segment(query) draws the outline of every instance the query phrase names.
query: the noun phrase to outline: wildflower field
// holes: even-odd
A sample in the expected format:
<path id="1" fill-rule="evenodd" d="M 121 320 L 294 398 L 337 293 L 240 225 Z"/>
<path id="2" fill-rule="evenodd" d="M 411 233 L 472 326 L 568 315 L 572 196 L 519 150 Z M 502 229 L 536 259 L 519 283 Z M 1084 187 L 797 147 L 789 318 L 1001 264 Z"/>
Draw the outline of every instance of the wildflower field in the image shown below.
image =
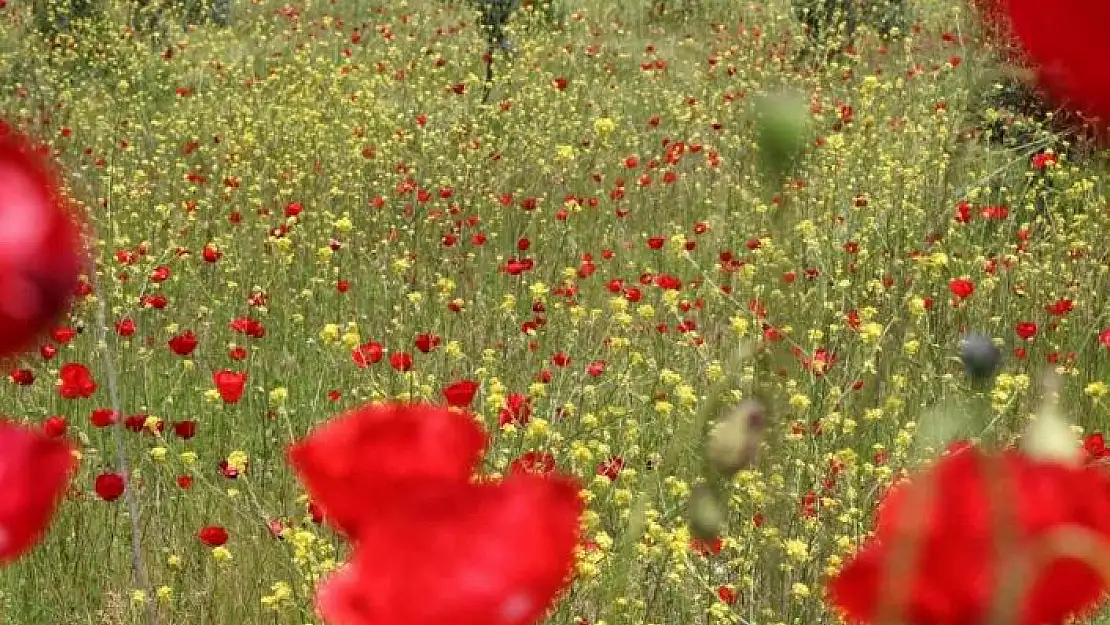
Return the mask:
<path id="1" fill-rule="evenodd" d="M 127 5 L 105 1 L 98 17 L 43 30 L 29 3 L 0 0 L 0 118 L 44 145 L 82 219 L 91 261 L 79 281 L 71 311 L 4 367 L 0 413 L 72 443 L 78 460 L 67 493 L 39 546 L 0 571 L 0 624 L 322 624 L 314 591 L 352 552 L 290 467 L 290 445 L 332 418 L 376 401 L 449 405 L 472 413 L 490 437 L 479 470 L 488 477 L 554 473 L 578 478 L 584 500 L 571 580 L 545 617 L 554 625 L 684 624 L 807 625 L 842 622 L 826 599 L 826 584 L 869 538 L 877 505 L 897 479 L 954 449 L 1013 446 L 1045 410 L 1067 418 L 1083 470 L 1099 471 L 1110 398 L 1110 214 L 1103 157 L 1094 139 L 1065 125 L 1050 105 L 1029 108 L 1014 94 L 1020 83 L 967 5 L 957 0 L 907 2 L 898 24 L 862 19 L 855 32 L 826 49 L 789 2 L 563 0 L 516 9 L 494 42 L 473 4 L 447 0 L 254 0 L 234 4 L 228 25 L 181 26 L 168 11 L 158 32 L 130 26 Z M 501 517 L 482 540 L 498 545 L 496 557 L 414 529 L 366 567 L 410 583 L 408 604 L 466 601 L 452 573 L 466 557 L 496 569 L 549 547 L 542 538 Z M 972 624 L 938 608 L 933 617 L 904 615 L 904 623 Z M 951 530 L 978 523 L 956 502 L 948 513 Z M 381 623 L 425 625 L 417 612 L 384 613 Z M 459 514 L 469 533 L 482 534 L 482 514 Z M 1044 625 L 1033 616 L 980 622 Z M 748 418 L 725 437 L 727 416 Z M 460 623 L 491 622 L 461 609 Z M 1015 490 L 1048 488 L 1031 478 Z"/>

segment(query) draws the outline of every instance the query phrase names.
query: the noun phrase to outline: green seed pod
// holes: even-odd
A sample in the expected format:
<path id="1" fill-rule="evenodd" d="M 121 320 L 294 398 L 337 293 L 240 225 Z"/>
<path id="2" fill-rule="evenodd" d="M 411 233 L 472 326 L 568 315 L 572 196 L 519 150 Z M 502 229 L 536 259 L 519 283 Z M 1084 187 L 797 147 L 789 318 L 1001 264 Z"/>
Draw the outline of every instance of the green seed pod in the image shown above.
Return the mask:
<path id="1" fill-rule="evenodd" d="M 705 540 L 710 540 L 717 537 L 721 534 L 724 524 L 724 514 L 714 492 L 706 484 L 699 484 L 692 490 L 689 502 L 689 524 L 693 537 Z"/>

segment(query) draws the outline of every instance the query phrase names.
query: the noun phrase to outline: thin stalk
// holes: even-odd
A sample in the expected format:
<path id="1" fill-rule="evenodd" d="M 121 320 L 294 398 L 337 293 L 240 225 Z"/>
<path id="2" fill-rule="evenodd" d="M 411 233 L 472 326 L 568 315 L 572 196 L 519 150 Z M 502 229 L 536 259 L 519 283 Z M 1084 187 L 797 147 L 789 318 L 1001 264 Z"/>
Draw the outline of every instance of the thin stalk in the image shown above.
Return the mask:
<path id="1" fill-rule="evenodd" d="M 107 338 L 108 330 L 106 304 L 107 293 L 101 290 L 94 266 L 90 275 L 97 298 L 98 347 L 104 347 L 103 359 L 111 407 L 116 416 L 113 426 L 113 437 L 117 463 L 117 471 L 127 482 L 124 494 L 130 517 L 132 570 L 136 585 L 146 593 L 146 607 L 149 623 L 153 625 L 158 625 L 158 618 L 153 602 L 153 593 L 145 561 L 141 552 L 142 547 L 140 523 L 140 508 L 137 496 L 131 484 L 129 465 L 124 444 L 122 404 L 119 393 L 118 377 L 115 367 L 115 361 L 108 347 Z"/>

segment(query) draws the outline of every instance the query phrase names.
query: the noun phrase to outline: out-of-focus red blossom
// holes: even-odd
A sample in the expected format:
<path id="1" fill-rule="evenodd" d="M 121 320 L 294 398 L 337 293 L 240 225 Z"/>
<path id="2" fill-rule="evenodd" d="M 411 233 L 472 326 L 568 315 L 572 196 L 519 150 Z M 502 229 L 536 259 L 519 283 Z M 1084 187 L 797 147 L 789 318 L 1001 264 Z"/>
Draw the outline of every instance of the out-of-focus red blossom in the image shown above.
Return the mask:
<path id="1" fill-rule="evenodd" d="M 46 332 L 64 313 L 77 287 L 84 257 L 76 221 L 47 164 L 38 156 L 27 138 L 17 134 L 0 121 L 0 358 L 9 357 L 32 347 L 42 333 Z"/>
<path id="2" fill-rule="evenodd" d="M 424 490 L 411 493 L 395 504 L 375 509 L 359 532 L 359 542 L 351 562 L 328 578 L 320 586 L 316 603 L 322 617 L 331 625 L 378 625 L 384 623 L 427 625 L 449 622 L 461 625 L 530 625 L 540 620 L 567 583 L 572 572 L 582 504 L 576 481 L 552 476 L 514 475 L 503 481 L 468 485 L 459 483 L 441 490 Z"/>
<path id="3" fill-rule="evenodd" d="M 329 522 L 352 537 L 366 514 L 368 502 L 375 502 L 375 510 L 391 498 L 445 484 L 466 484 L 475 470 L 487 443 L 487 436 L 470 414 L 429 405 L 378 404 L 364 406 L 346 413 L 322 426 L 289 449 L 288 457 L 313 501 L 319 504 Z"/>
<path id="4" fill-rule="evenodd" d="M 448 386 L 443 389 L 443 394 L 448 406 L 459 408 L 466 408 L 471 405 L 479 387 L 477 382 L 470 380 L 461 380 Z"/>
<path id="5" fill-rule="evenodd" d="M 323 511 L 324 520 L 353 537 L 355 550 L 349 562 L 319 585 L 316 604 L 323 620 L 332 625 L 375 625 L 398 622 L 431 625 L 449 620 L 467 625 L 532 625 L 546 613 L 571 576 L 583 505 L 576 480 L 554 475 L 515 474 L 502 481 L 475 481 L 473 475 L 489 437 L 468 412 L 425 404 L 384 404 L 368 405 L 340 416 L 289 449 L 289 458 L 312 499 Z"/>
<path id="6" fill-rule="evenodd" d="M 1101 469 L 1034 460 L 1014 449 L 992 455 L 972 447 L 944 456 L 930 470 L 889 490 L 877 513 L 875 534 L 829 583 L 829 600 L 853 622 L 875 623 L 884 594 L 890 592 L 888 575 L 896 544 L 908 536 L 920 536 L 915 548 L 915 567 L 905 579 L 906 603 L 896 606 L 898 620 L 909 625 L 962 625 L 985 622 L 993 607 L 1001 572 L 1025 563 L 1011 558 L 1030 558 L 1045 547 L 1042 541 L 1061 528 L 1080 528 L 1103 540 L 1110 540 L 1110 478 Z M 1055 625 L 1095 608 L 1107 586 L 1086 562 L 1062 557 L 1032 568 L 1037 573 L 1019 600 L 1019 625 Z M 992 510 L 995 500 L 990 494 L 994 485 L 1001 489 L 997 500 L 1015 524 L 1012 540 L 1001 554 L 994 553 L 998 530 Z M 993 463 L 1000 480 L 998 484 L 987 482 L 988 463 Z M 915 508 L 923 493 L 932 493 L 922 510 Z"/>
<path id="7" fill-rule="evenodd" d="M 66 399 L 88 398 L 95 392 L 98 387 L 88 368 L 81 364 L 71 362 L 63 365 L 59 371 L 59 377 L 60 383 L 58 387 L 59 394 Z"/>
<path id="8" fill-rule="evenodd" d="M 235 404 L 240 400 L 244 392 L 247 377 L 247 373 L 235 372 L 226 369 L 213 374 L 213 381 L 220 396 L 223 401 L 228 404 Z"/>
<path id="9" fill-rule="evenodd" d="M 1105 62 L 1109 49 L 1106 37 L 1106 24 L 1110 23 L 1110 4 L 1096 0 L 1060 0 L 1049 6 L 1035 0 L 993 0 L 998 3 L 1004 3 L 1007 21 L 1028 60 L 1036 67 L 1040 84 L 1058 103 L 1100 120 L 1102 126 L 1110 125 L 1110 64 Z"/>
<path id="10" fill-rule="evenodd" d="M 20 557 L 39 541 L 53 517 L 55 511 L 65 493 L 76 463 L 69 444 L 57 438 L 53 438 L 41 432 L 0 419 L 0 563 L 10 562 Z"/>

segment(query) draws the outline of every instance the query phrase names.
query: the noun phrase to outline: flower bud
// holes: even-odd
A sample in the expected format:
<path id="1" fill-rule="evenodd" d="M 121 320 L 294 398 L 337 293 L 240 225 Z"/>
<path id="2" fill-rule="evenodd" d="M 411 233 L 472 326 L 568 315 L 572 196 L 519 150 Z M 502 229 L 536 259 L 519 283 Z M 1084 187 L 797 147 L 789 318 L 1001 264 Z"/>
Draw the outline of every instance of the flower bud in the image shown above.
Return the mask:
<path id="1" fill-rule="evenodd" d="M 765 96 L 758 100 L 755 107 L 757 139 L 762 159 L 766 168 L 777 175 L 784 175 L 793 165 L 802 152 L 808 139 L 810 119 L 807 104 L 799 95 L 790 93 L 778 93 Z"/>
<path id="2" fill-rule="evenodd" d="M 738 405 L 730 408 L 720 421 L 714 426 L 710 433 L 707 446 L 707 456 L 712 467 L 723 475 L 730 476 L 741 470 L 752 466 L 755 460 L 766 424 L 766 415 L 762 404 L 758 400 L 750 399 Z"/>
<path id="3" fill-rule="evenodd" d="M 1080 464 L 1082 457 L 1079 442 L 1066 419 L 1059 411 L 1057 395 L 1059 384 L 1059 379 L 1053 376 L 1044 380 L 1042 401 L 1037 413 L 1022 437 L 1021 444 L 1022 448 L 1031 458 L 1074 466 Z"/>

